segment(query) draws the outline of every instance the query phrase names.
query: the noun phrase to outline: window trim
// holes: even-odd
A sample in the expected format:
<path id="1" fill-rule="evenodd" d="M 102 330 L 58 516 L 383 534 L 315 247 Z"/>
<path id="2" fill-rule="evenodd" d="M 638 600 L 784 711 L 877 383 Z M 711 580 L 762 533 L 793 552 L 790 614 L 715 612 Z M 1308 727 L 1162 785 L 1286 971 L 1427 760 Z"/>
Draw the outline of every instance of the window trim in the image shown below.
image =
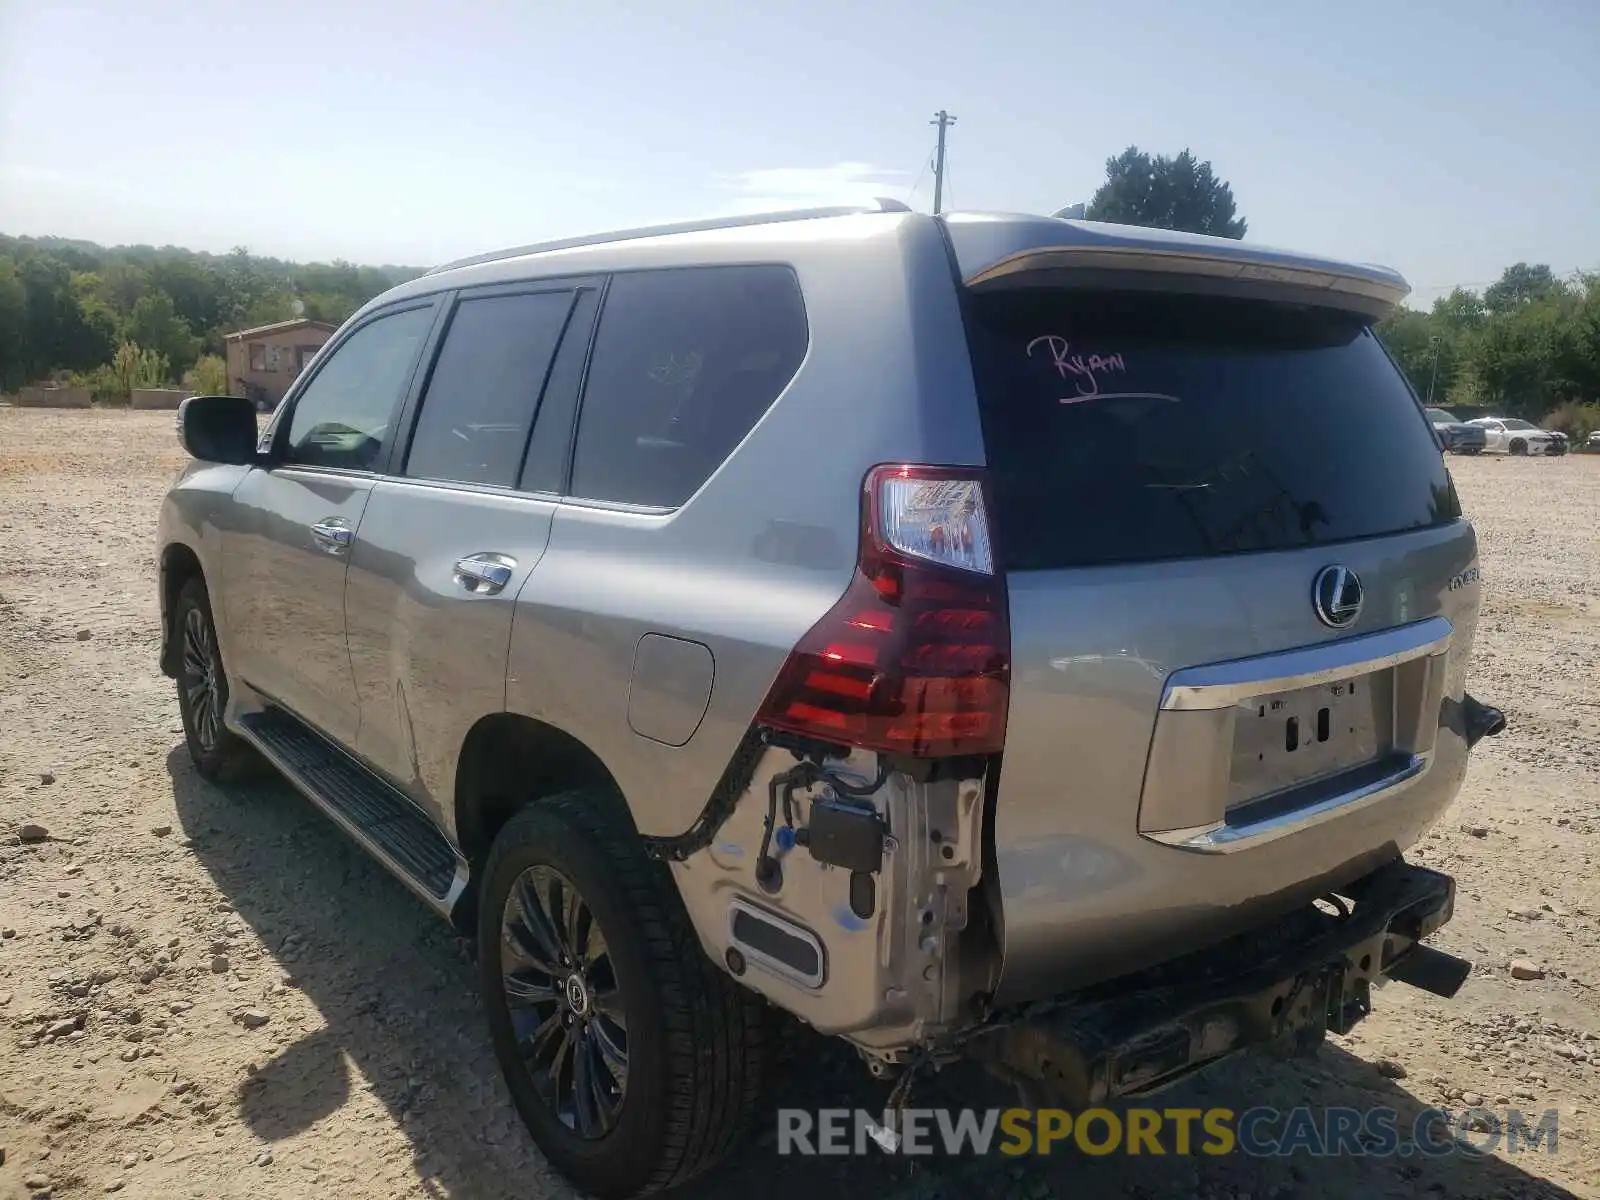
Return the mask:
<path id="1" fill-rule="evenodd" d="M 813 327 L 805 289 L 799 268 L 790 259 L 753 259 L 733 262 L 686 262 L 614 271 L 607 274 L 592 325 L 569 435 L 568 449 L 561 493 L 564 507 L 662 517 L 676 513 L 689 504 L 705 489 L 772 410 L 779 398 L 793 386 L 810 359 L 813 343 Z M 610 298 L 611 283 L 619 277 L 689 271 L 742 269 L 754 267 L 782 267 L 794 278 L 805 332 L 804 350 L 793 374 L 756 421 L 693 491 L 676 505 L 662 506 L 576 495 L 572 489 L 578 436 L 581 430 L 593 357 Z"/>
<path id="2" fill-rule="evenodd" d="M 574 333 L 573 323 L 579 307 L 579 293 L 587 287 L 603 291 L 607 276 L 588 274 L 579 276 L 557 275 L 465 287 L 436 294 L 441 307 L 396 421 L 397 436 L 380 472 L 384 477 L 439 486 L 484 489 L 503 494 L 550 496 L 563 494 L 570 472 L 563 474 L 563 493 L 532 492 L 519 487 L 537 422 L 543 407 L 551 376 L 567 338 Z M 423 478 L 408 475 L 406 471 L 420 413 L 453 318 L 462 301 L 567 291 L 570 295 L 568 311 L 539 391 L 534 415 L 517 460 L 516 475 L 511 485 L 500 485 Z M 596 320 L 592 319 L 589 334 L 591 341 Z M 580 376 L 579 400 L 583 381 Z"/>
<path id="3" fill-rule="evenodd" d="M 302 372 L 294 381 L 276 411 L 277 426 L 268 453 L 268 469 L 292 469 L 342 476 L 371 477 L 384 474 L 399 438 L 392 438 L 378 464 L 368 468 L 356 469 L 287 461 L 286 457 L 288 437 L 295 412 L 303 395 L 355 334 L 384 318 L 419 309 L 432 309 L 433 316 L 419 353 L 414 357 L 409 374 L 391 418 L 402 413 L 417 385 L 419 364 L 429 356 L 437 338 L 440 321 L 440 295 L 436 294 L 397 302 L 372 311 L 357 321 L 350 322 L 327 341 L 313 362 L 315 367 Z"/>

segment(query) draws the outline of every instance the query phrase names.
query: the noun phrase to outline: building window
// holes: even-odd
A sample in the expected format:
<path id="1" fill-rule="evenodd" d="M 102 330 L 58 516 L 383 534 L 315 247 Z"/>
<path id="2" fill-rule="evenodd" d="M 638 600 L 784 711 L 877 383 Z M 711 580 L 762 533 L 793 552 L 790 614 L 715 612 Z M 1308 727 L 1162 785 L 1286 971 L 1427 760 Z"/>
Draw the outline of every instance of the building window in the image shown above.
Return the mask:
<path id="1" fill-rule="evenodd" d="M 251 371 L 264 371 L 268 369 L 266 365 L 266 347 L 260 343 L 249 343 L 249 365 Z"/>

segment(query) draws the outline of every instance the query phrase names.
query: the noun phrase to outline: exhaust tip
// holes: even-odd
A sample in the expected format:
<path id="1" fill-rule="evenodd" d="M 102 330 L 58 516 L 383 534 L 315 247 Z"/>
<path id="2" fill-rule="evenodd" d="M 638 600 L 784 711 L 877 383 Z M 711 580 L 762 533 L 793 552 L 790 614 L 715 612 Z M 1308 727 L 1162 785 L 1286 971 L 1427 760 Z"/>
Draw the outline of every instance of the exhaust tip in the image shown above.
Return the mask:
<path id="1" fill-rule="evenodd" d="M 1469 749 L 1484 737 L 1498 736 L 1507 726 L 1506 718 L 1500 709 L 1481 703 L 1469 694 L 1464 694 L 1462 703 L 1467 744 Z"/>

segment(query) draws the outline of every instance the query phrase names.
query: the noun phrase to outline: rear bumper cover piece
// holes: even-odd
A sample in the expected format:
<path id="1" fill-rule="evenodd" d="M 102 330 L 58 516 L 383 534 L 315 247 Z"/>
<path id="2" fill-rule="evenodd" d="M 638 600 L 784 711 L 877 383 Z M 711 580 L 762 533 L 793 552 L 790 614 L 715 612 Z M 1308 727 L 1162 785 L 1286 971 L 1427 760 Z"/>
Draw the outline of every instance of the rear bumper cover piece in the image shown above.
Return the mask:
<path id="1" fill-rule="evenodd" d="M 1448 996 L 1460 986 L 1471 964 L 1419 944 L 1452 916 L 1455 884 L 1449 876 L 1396 860 L 1345 889 L 1331 904 L 1311 906 L 1215 947 L 1075 995 L 1030 1005 L 998 1019 L 968 1042 L 965 1051 L 1019 1085 L 1029 1098 L 1076 1108 L 1154 1091 L 1250 1045 L 1266 1045 L 1301 1052 L 1314 1048 L 1329 1030 L 1343 1034 L 1370 1011 L 1370 989 L 1383 975 Z"/>

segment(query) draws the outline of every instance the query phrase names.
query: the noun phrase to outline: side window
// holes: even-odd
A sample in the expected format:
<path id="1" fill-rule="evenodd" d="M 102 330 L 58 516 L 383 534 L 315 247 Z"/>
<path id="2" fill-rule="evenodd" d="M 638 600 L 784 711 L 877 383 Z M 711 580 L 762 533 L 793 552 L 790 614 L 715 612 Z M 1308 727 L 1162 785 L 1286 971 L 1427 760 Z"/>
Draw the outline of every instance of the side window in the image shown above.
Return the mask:
<path id="1" fill-rule="evenodd" d="M 666 507 L 680 505 L 716 470 L 791 381 L 805 354 L 808 335 L 801 293 L 794 273 L 784 265 L 671 269 L 618 275 L 613 279 L 603 309 L 580 412 L 570 492 L 576 497 Z"/>
<path id="2" fill-rule="evenodd" d="M 377 466 L 390 435 L 392 422 L 435 313 L 431 305 L 383 316 L 357 330 L 339 346 L 298 396 L 290 420 L 284 461 L 291 463 L 363 470 Z"/>
<path id="3" fill-rule="evenodd" d="M 569 290 L 462 299 L 455 309 L 424 397 L 404 473 L 419 478 L 509 486 L 516 482 L 527 439 L 573 299 Z"/>

